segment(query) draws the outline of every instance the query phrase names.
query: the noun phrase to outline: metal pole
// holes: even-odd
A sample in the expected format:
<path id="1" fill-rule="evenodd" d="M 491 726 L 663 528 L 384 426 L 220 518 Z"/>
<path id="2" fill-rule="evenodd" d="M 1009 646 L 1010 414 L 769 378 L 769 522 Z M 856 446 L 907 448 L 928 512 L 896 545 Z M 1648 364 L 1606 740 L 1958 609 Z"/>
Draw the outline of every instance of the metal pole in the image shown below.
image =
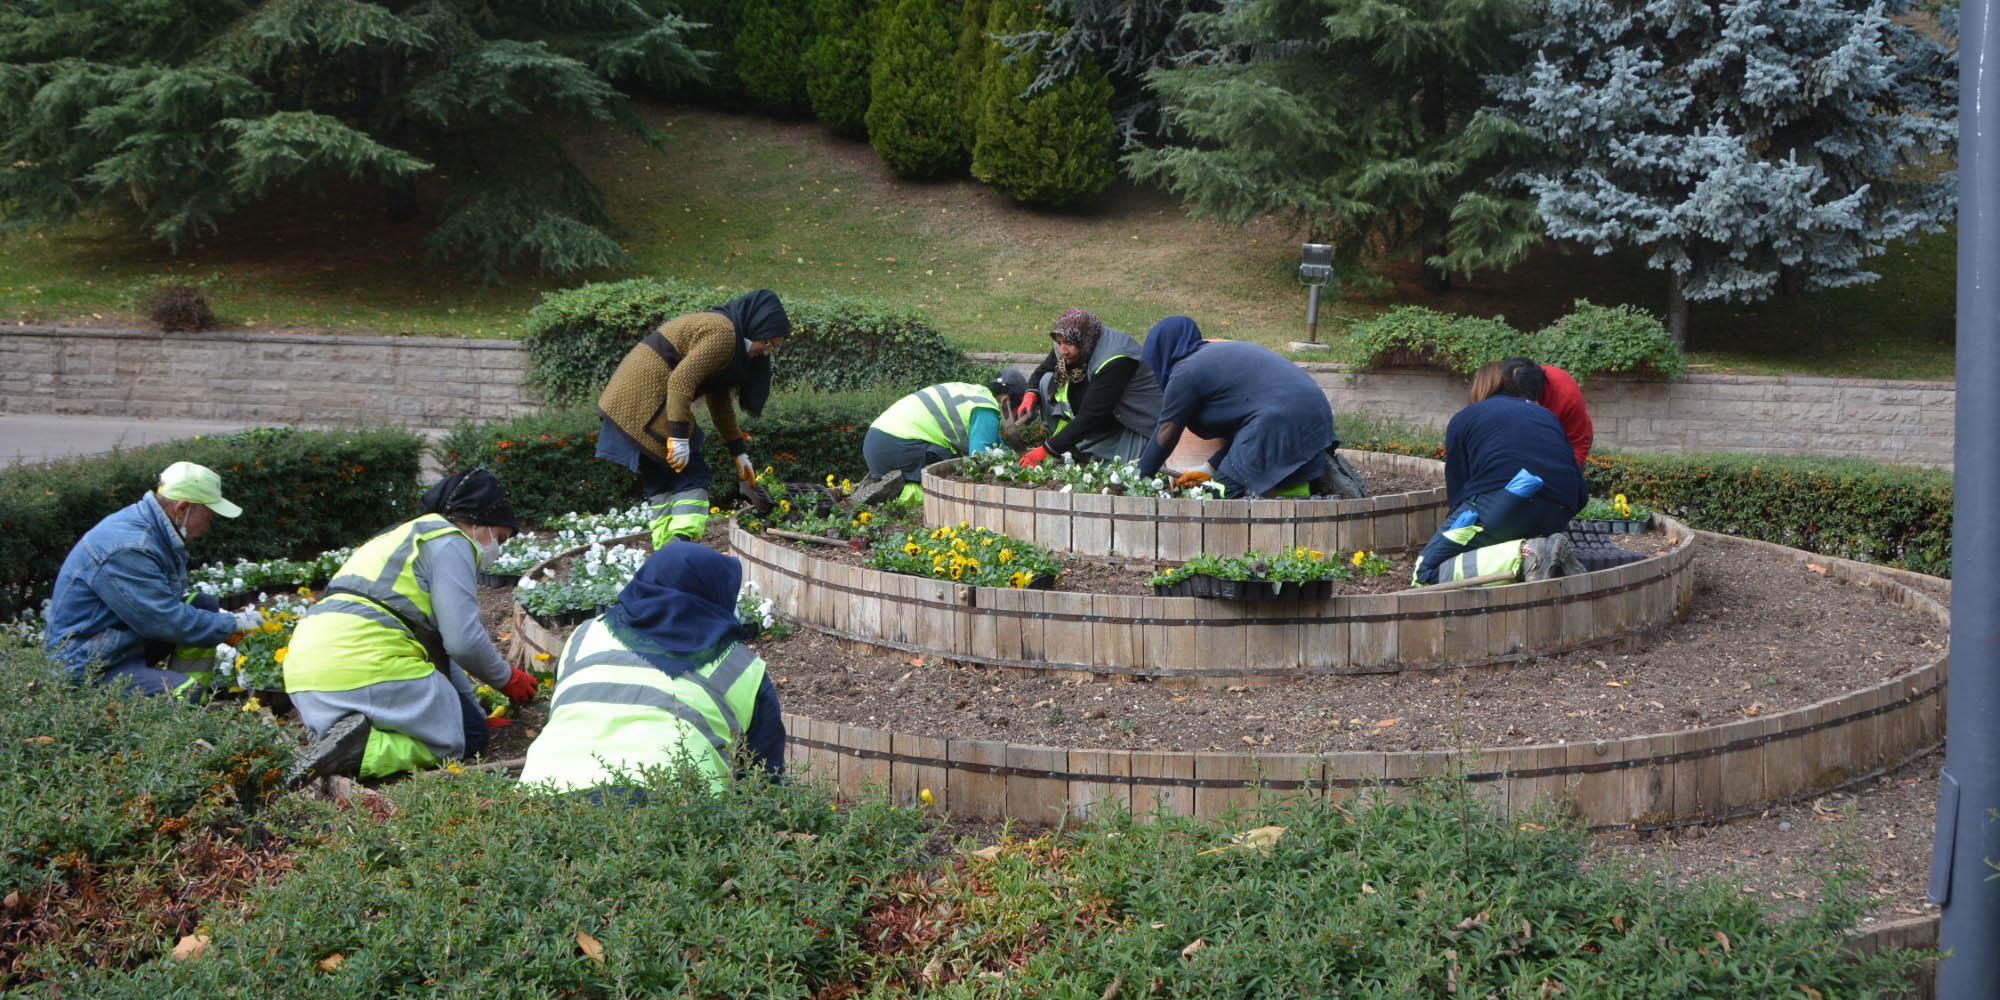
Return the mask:
<path id="1" fill-rule="evenodd" d="M 1317 343 L 1316 334 L 1321 286 L 1317 284 L 1308 285 L 1309 289 L 1307 324 L 1308 343 Z"/>
<path id="2" fill-rule="evenodd" d="M 2000 119 L 1993 115 L 2000 103 L 2000 40 L 1991 0 L 1973 0 L 1961 9 L 1957 323 L 1951 666 L 1946 709 L 1947 763 L 1941 778 L 1930 896 L 1943 905 L 1939 944 L 1949 955 L 1939 966 L 1939 1000 L 1985 1000 L 2000 995 L 2000 882 L 1990 881 L 2000 857 L 2000 693 L 2000 560 L 2000 520 L 1991 508 L 2000 491 L 2000 341 Z"/>

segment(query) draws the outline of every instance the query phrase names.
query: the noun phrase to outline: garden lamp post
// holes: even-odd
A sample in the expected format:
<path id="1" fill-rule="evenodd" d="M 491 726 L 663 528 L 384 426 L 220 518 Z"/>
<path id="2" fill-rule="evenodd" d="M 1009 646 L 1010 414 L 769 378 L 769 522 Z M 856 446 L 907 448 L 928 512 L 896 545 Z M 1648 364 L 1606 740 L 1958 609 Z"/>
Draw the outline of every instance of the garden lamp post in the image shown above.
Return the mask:
<path id="1" fill-rule="evenodd" d="M 2000 411 L 2000 201 L 2000 121 L 1990 112 L 2000 100 L 2000 70 L 1986 56 L 2000 59 L 2000 25 L 1992 0 L 1975 0 L 1962 6 L 1958 56 L 1960 77 L 1958 237 L 1954 488 L 1950 679 L 1946 695 L 1947 762 L 1940 779 L 1930 898 L 1942 905 L 1939 946 L 1950 955 L 1938 965 L 1939 1000 L 1972 1000 L 2000 995 L 2000 882 L 1991 880 L 2000 861 L 2000 698 L 2000 568 L 1991 555 L 2000 544 L 2000 524 L 1991 508 L 2000 487 Z"/>
<path id="2" fill-rule="evenodd" d="M 1308 288 L 1307 318 L 1307 340 L 1290 343 L 1292 350 L 1324 350 L 1328 347 L 1319 343 L 1316 335 L 1321 289 L 1332 281 L 1332 245 L 1320 243 L 1304 243 L 1302 249 L 1298 280 Z"/>

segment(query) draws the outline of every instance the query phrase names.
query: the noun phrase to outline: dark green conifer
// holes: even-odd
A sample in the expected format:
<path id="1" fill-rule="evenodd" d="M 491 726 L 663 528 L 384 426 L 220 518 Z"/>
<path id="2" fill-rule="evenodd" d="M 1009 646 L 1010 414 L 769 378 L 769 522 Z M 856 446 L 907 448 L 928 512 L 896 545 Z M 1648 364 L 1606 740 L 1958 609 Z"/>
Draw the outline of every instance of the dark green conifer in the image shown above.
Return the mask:
<path id="1" fill-rule="evenodd" d="M 957 173 L 965 166 L 965 149 L 952 62 L 957 40 L 957 25 L 949 9 L 937 0 L 897 0 L 876 47 L 871 70 L 870 105 L 865 119 L 872 147 L 893 171 L 915 177 L 941 177 Z"/>
<path id="2" fill-rule="evenodd" d="M 809 12 L 813 35 L 803 54 L 806 91 L 814 116 L 844 135 L 860 137 L 866 134 L 865 119 L 869 101 L 869 72 L 872 55 L 873 21 L 877 10 L 874 0 L 810 0 Z"/>
<path id="3" fill-rule="evenodd" d="M 1113 88 L 1096 65 L 1086 63 L 1075 72 L 1030 95 L 1026 93 L 1040 71 L 1041 47 L 1018 50 L 1010 60 L 997 51 L 990 55 L 980 85 L 980 113 L 972 163 L 973 175 L 1020 202 L 1061 207 L 1096 196 L 1116 177 L 1112 148 L 1116 129 L 1110 107 Z M 1049 26 L 1040 17 L 1038 0 L 993 0 L 991 34 L 1015 35 Z"/>

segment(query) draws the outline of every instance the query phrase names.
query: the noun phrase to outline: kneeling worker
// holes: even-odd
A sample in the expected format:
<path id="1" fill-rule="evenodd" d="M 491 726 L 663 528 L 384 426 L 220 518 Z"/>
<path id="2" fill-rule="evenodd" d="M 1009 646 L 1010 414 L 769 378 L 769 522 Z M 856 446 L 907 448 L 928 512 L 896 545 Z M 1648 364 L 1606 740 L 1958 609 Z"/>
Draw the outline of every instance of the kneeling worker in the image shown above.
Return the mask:
<path id="1" fill-rule="evenodd" d="M 888 499 L 913 500 L 922 496 L 920 484 L 922 467 L 945 459 L 973 454 L 994 444 L 1015 425 L 1013 416 L 1027 391 L 1026 376 L 1007 368 L 984 386 L 956 382 L 934 385 L 905 396 L 882 413 L 870 426 L 862 443 L 869 478 L 855 487 L 850 500 L 856 506 Z"/>
<path id="2" fill-rule="evenodd" d="M 528 751 L 521 781 L 563 792 L 631 785 L 645 769 L 691 765 L 717 789 L 735 774 L 738 757 L 775 775 L 783 773 L 784 731 L 778 697 L 761 658 L 742 644 L 750 635 L 735 613 L 742 572 L 739 561 L 700 545 L 676 540 L 649 557 L 609 610 L 579 626 L 564 646 L 547 723 Z"/>
<path id="3" fill-rule="evenodd" d="M 535 678 L 507 664 L 481 625 L 475 574 L 519 528 L 505 489 L 489 470 L 477 469 L 448 476 L 423 496 L 420 516 L 382 532 L 360 546 L 338 571 L 319 601 L 301 616 L 283 664 L 286 691 L 317 741 L 296 759 L 287 784 L 333 775 L 379 778 L 483 751 L 489 738 L 485 712 L 476 700 L 467 672 L 521 704 L 535 698 Z"/>
<path id="4" fill-rule="evenodd" d="M 1030 388 L 1015 411 L 1016 420 L 1026 419 L 1040 401 L 1044 419 L 1052 432 L 1044 445 L 1028 450 L 1019 461 L 1022 466 L 1034 466 L 1050 457 L 1073 452 L 1078 460 L 1137 461 L 1156 423 L 1162 399 L 1160 383 L 1140 357 L 1140 343 L 1122 331 L 1104 326 L 1096 316 L 1086 310 L 1072 309 L 1062 313 L 1050 331 L 1054 348 L 1030 377 Z"/>
<path id="5" fill-rule="evenodd" d="M 1515 393 L 1526 391 L 1518 382 L 1502 380 L 1500 362 L 1474 373 L 1473 402 L 1456 413 L 1447 426 L 1445 468 L 1448 512 L 1443 524 L 1420 554 L 1412 581 L 1418 585 L 1478 577 L 1537 580 L 1583 572 L 1562 529 L 1588 499 L 1570 442 L 1556 416 L 1536 402 Z"/>
<path id="6" fill-rule="evenodd" d="M 222 497 L 219 475 L 206 467 L 182 461 L 163 470 L 155 490 L 98 522 L 71 549 L 59 570 L 48 609 L 45 644 L 50 662 L 70 681 L 96 680 L 108 685 L 126 685 L 146 695 L 198 696 L 201 685 L 188 673 L 158 666 L 180 647 L 213 657 L 213 647 L 229 636 L 262 623 L 257 611 L 222 612 L 214 598 L 203 594 L 188 603 L 188 560 L 186 543 L 207 533 L 214 515 L 236 518 L 242 510 Z"/>

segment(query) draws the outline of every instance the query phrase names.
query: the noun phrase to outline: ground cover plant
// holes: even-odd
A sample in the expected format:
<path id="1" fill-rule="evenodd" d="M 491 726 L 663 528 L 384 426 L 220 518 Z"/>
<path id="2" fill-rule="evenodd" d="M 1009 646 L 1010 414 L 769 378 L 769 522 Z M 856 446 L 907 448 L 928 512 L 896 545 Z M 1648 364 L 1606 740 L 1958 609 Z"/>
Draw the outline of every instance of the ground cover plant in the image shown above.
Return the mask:
<path id="1" fill-rule="evenodd" d="M 1221 487 L 1211 481 L 1184 487 L 1173 485 L 1173 478 L 1165 475 L 1140 476 L 1136 462 L 1095 460 L 1077 462 L 1072 454 L 1053 457 L 1035 466 L 1021 466 L 1015 453 L 1009 449 L 996 445 L 960 459 L 952 469 L 959 477 L 974 482 L 986 482 L 1034 488 L 1053 483 L 1061 484 L 1058 491 L 1066 493 L 1103 493 L 1144 497 L 1187 498 L 1219 497 Z"/>
<path id="2" fill-rule="evenodd" d="M 1204 552 L 1148 578 L 1147 583 L 1157 589 L 1169 587 L 1195 576 L 1207 576 L 1215 579 L 1269 584 L 1275 592 L 1280 584 L 1343 580 L 1378 577 L 1388 574 L 1394 564 L 1372 551 L 1358 550 L 1345 560 L 1337 553 L 1330 554 L 1300 546 L 1271 553 L 1253 551 L 1227 556 L 1215 556 Z"/>

